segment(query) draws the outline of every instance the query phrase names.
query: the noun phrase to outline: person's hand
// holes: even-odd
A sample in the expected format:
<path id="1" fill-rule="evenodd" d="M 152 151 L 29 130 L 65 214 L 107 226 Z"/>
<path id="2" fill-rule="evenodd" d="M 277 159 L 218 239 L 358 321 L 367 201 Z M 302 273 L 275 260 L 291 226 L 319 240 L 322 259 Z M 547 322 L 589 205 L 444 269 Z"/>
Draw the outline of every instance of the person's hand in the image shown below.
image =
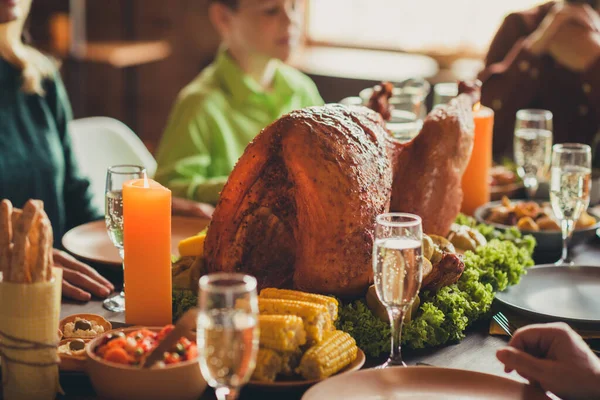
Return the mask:
<path id="1" fill-rule="evenodd" d="M 209 204 L 196 202 L 194 201 L 182 198 L 172 198 L 172 214 L 174 215 L 203 218 L 211 219 L 214 211 L 214 207 Z"/>
<path id="2" fill-rule="evenodd" d="M 504 348 L 497 351 L 497 357 L 505 366 L 505 372 L 509 373 L 515 370 L 533 384 L 539 384 L 543 389 L 551 392 L 564 399 L 583 399 L 600 398 L 600 359 L 593 353 L 580 336 L 564 323 L 550 323 L 552 324 L 531 325 L 516 331 L 509 343 L 509 347 Z"/>
<path id="3" fill-rule="evenodd" d="M 548 52 L 551 44 L 561 27 L 568 23 L 580 26 L 591 31 L 600 31 L 600 18 L 594 10 L 587 5 L 578 5 L 557 3 L 546 16 L 542 22 L 534 32 L 525 39 L 526 46 L 530 51 L 536 55 L 541 55 Z"/>
<path id="4" fill-rule="evenodd" d="M 63 268 L 63 275 L 62 292 L 65 297 L 80 301 L 86 301 L 90 300 L 92 294 L 98 297 L 105 298 L 114 290 L 114 286 L 91 267 L 77 260 L 70 255 L 60 250 L 53 249 L 53 257 L 55 266 Z"/>
<path id="5" fill-rule="evenodd" d="M 574 72 L 586 71 L 600 56 L 600 33 L 589 29 L 580 25 L 570 22 L 562 25 L 556 33 L 550 44 L 548 53 L 553 57 L 555 61 L 564 67 Z"/>

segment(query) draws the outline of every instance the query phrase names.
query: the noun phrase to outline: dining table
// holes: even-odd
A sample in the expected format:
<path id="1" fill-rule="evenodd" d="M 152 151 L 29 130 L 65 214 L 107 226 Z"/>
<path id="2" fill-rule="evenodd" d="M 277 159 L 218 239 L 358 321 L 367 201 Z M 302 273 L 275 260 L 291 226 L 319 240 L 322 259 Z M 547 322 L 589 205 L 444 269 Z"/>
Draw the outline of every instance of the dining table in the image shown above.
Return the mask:
<path id="1" fill-rule="evenodd" d="M 494 312 L 503 310 L 504 306 L 494 303 L 488 318 L 484 318 L 474 324 L 467 330 L 465 338 L 459 342 L 434 348 L 414 350 L 407 348 L 403 349 L 404 360 L 408 366 L 430 366 L 468 370 L 507 377 L 523 382 L 527 382 L 515 372 L 505 374 L 503 365 L 496 357 L 496 351 L 507 345 L 507 336 L 490 336 L 490 318 Z M 86 374 L 82 372 L 60 372 L 60 383 L 65 393 L 57 398 L 67 400 L 87 400 L 98 399 Z M 77 313 L 91 313 L 100 315 L 112 322 L 114 326 L 123 326 L 125 322 L 124 313 L 116 313 L 108 311 L 103 308 L 101 299 L 96 299 L 83 303 L 63 299 L 61 310 L 61 318 Z M 246 387 L 241 390 L 240 400 L 262 399 L 266 400 L 277 399 L 289 400 L 300 399 L 305 390 L 268 390 L 251 387 Z M 600 239 L 596 238 L 573 247 L 574 260 L 578 265 L 600 266 Z M 118 286 L 122 282 L 122 272 L 119 268 L 94 266 Z M 385 361 L 385 356 L 379 358 L 368 357 L 363 368 L 371 368 Z M 199 400 L 212 400 L 216 398 L 212 389 L 208 388 Z M 538 255 L 537 263 L 546 263 L 556 255 Z M 548 322 L 543 320 L 534 322 Z"/>

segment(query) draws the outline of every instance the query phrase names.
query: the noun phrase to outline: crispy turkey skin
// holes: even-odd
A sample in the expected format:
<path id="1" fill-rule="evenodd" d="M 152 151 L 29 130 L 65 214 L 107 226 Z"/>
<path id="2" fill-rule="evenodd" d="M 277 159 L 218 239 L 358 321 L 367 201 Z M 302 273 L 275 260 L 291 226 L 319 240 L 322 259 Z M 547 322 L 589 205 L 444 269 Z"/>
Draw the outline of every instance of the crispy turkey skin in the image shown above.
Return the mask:
<path id="1" fill-rule="evenodd" d="M 380 115 L 366 108 L 352 109 L 336 105 L 308 108 L 290 113 L 266 128 L 249 146 L 239 161 L 224 188 L 214 214 L 205 246 L 208 271 L 238 271 L 252 274 L 258 278 L 260 287 L 288 287 L 331 294 L 360 293 L 372 282 L 371 253 L 373 238 L 373 222 L 376 215 L 388 210 L 392 179 L 392 169 L 387 154 L 387 137 Z"/>
<path id="2" fill-rule="evenodd" d="M 473 143 L 471 103 L 466 96 L 460 96 L 449 105 L 431 113 L 418 136 L 411 142 L 402 144 L 391 138 L 380 115 L 364 107 L 349 108 L 339 105 L 306 108 L 287 114 L 263 130 L 248 147 L 238 162 L 222 192 L 211 222 L 205 245 L 206 267 L 208 272 L 243 272 L 257 277 L 260 288 L 269 287 L 289 288 L 348 297 L 364 294 L 373 279 L 371 266 L 375 216 L 388 210 L 414 212 L 423 217 L 424 231 L 445 235 L 458 212 L 462 198 L 460 180 L 469 158 Z"/>

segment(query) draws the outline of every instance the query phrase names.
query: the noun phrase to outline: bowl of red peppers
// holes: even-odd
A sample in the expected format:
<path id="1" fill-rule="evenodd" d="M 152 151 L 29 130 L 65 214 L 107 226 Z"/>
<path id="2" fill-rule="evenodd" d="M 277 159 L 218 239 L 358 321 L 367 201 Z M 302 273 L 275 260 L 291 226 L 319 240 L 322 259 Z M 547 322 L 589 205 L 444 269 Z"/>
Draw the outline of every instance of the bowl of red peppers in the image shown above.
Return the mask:
<path id="1" fill-rule="evenodd" d="M 141 368 L 140 364 L 144 357 L 175 327 L 168 325 L 164 327 L 140 327 L 112 330 L 92 340 L 86 348 L 88 357 L 87 372 L 99 397 L 115 400 L 126 399 L 141 399 L 148 400 L 169 398 L 187 400 L 198 399 L 206 388 L 206 383 L 201 374 L 198 361 L 198 353 L 196 343 L 182 336 L 174 346 L 163 354 L 160 360 L 150 368 Z"/>

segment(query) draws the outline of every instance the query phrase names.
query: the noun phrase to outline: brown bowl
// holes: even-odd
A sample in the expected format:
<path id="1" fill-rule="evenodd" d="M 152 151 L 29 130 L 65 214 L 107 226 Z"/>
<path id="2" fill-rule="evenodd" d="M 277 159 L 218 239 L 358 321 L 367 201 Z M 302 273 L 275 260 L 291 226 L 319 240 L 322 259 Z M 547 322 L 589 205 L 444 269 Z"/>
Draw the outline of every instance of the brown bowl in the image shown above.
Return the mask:
<path id="1" fill-rule="evenodd" d="M 92 339 L 97 336 L 102 335 L 108 331 L 112 330 L 112 324 L 107 320 L 101 316 L 96 314 L 74 314 L 69 316 L 62 319 L 59 323 L 59 331 L 62 332 L 62 339 L 73 339 L 77 338 L 82 339 Z M 75 335 L 71 336 L 65 336 L 65 326 L 69 323 L 74 323 L 76 318 L 79 318 L 94 322 L 100 325 L 104 328 L 104 332 L 98 335 L 92 336 Z"/>
<path id="2" fill-rule="evenodd" d="M 86 369 L 98 397 L 109 400 L 160 400 L 167 399 L 190 400 L 197 400 L 205 390 L 207 385 L 201 373 L 198 360 L 191 360 L 172 365 L 168 365 L 163 368 L 154 368 L 146 369 L 109 362 L 102 359 L 95 354 L 95 350 L 103 340 L 104 335 L 100 335 L 89 343 L 86 347 L 87 360 Z M 113 330 L 128 333 L 140 329 L 140 327 Z M 158 332 L 163 328 L 149 327 L 151 331 Z"/>
<path id="3" fill-rule="evenodd" d="M 63 353 L 59 351 L 58 354 L 60 358 L 60 362 L 59 367 L 61 371 L 85 371 L 85 367 L 87 356 L 84 348 L 80 355 L 74 355 Z M 68 343 L 77 338 L 70 338 L 59 341 L 59 348 L 64 345 Z M 90 339 L 84 339 L 87 345 L 90 341 Z"/>

